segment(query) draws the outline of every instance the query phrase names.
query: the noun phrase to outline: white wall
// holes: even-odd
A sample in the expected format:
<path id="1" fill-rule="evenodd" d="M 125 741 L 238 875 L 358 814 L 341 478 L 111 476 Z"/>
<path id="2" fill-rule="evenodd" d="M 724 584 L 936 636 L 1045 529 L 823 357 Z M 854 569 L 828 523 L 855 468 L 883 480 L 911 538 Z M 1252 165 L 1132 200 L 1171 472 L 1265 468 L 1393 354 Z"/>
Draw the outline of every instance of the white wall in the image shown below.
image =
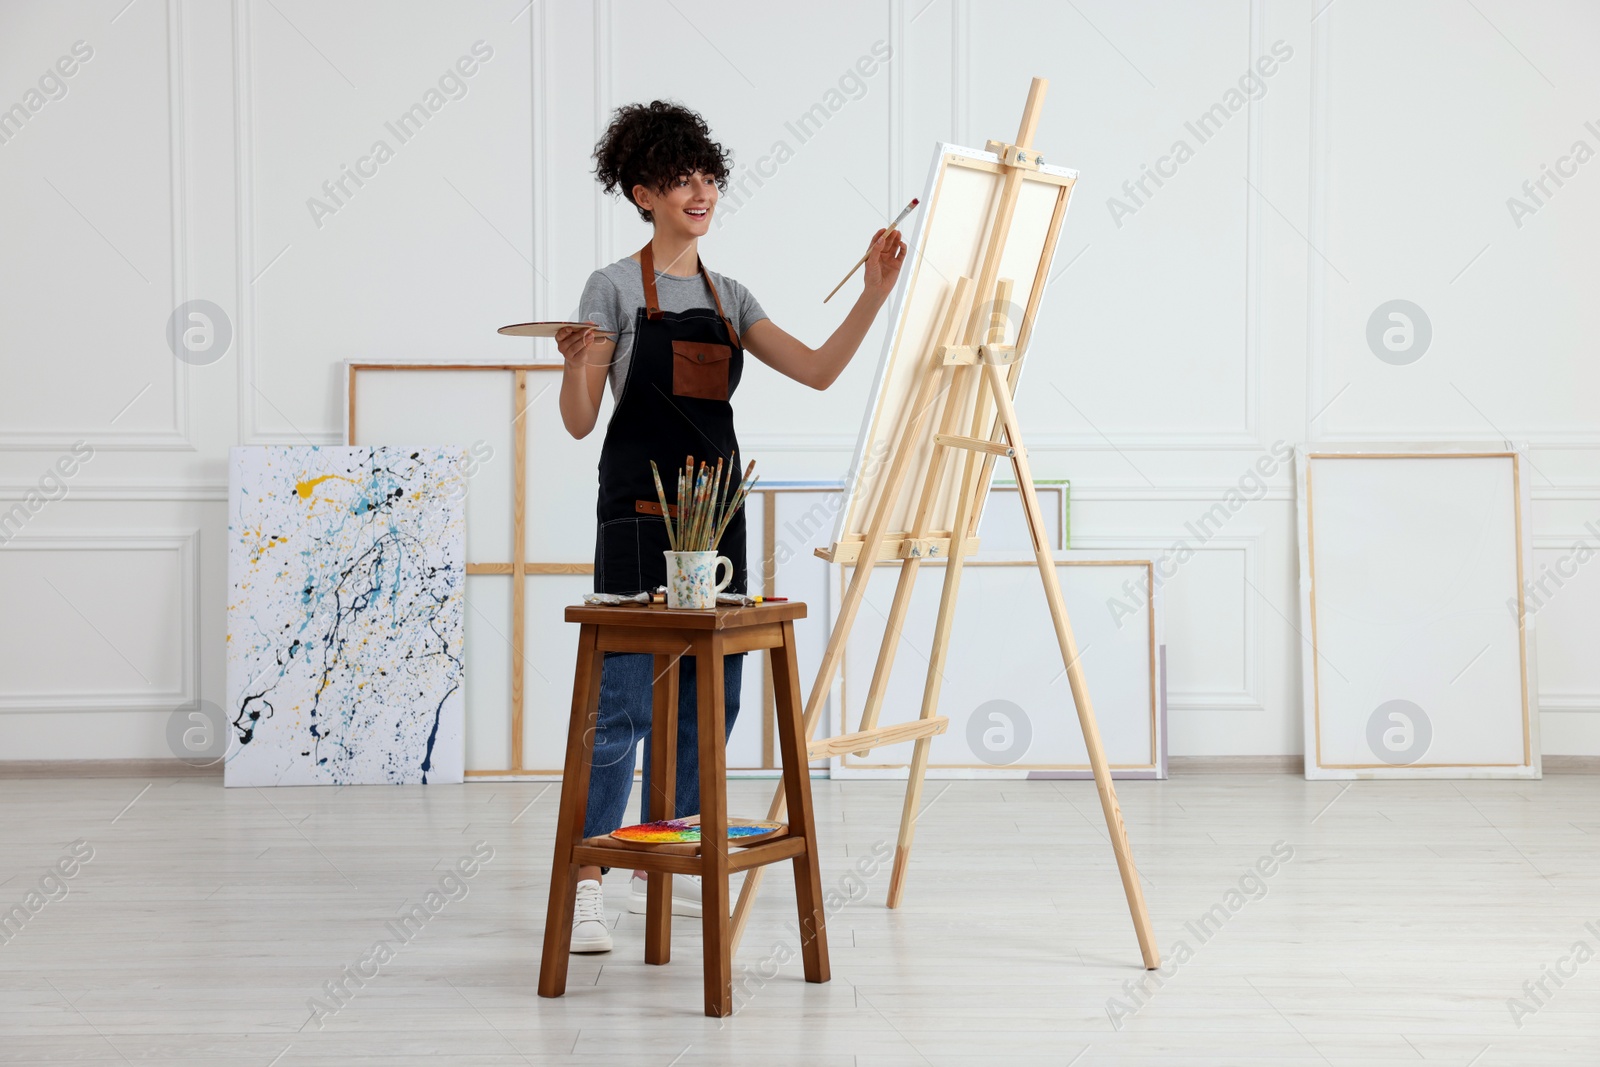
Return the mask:
<path id="1" fill-rule="evenodd" d="M 1541 612 L 1539 665 L 1547 753 L 1600 753 L 1600 668 L 1591 654 L 1600 580 L 1568 557 L 1579 535 L 1599 545 L 1600 442 L 1593 347 L 1598 164 L 1586 162 L 1533 202 L 1521 189 L 1582 142 L 1600 150 L 1599 74 L 1592 63 L 1600 10 L 1587 3 L 1212 0 L 1208 2 L 894 0 L 779 6 L 499 0 L 370 4 L 347 0 L 106 0 L 92 3 L 0 2 L 0 107 L 39 105 L 0 145 L 0 508 L 11 509 L 78 440 L 94 449 L 0 552 L 0 759 L 168 756 L 164 710 L 196 695 L 221 701 L 225 583 L 225 456 L 231 444 L 335 442 L 340 424 L 337 361 L 350 357 L 523 357 L 533 343 L 496 337 L 500 323 L 570 313 L 587 272 L 636 249 L 648 236 L 630 208 L 600 197 L 587 157 L 610 107 L 666 94 L 700 109 L 738 161 L 736 180 L 784 141 L 792 154 L 725 202 L 705 259 L 748 283 L 783 328 L 818 343 L 845 310 L 819 301 L 877 224 L 919 190 L 935 140 L 1011 139 L 1031 74 L 1052 80 L 1036 145 L 1082 175 L 1019 403 L 1041 477 L 1072 478 L 1073 545 L 1159 555 L 1278 442 L 1510 437 L 1533 443 L 1536 558 L 1573 573 Z M 1267 461 L 1270 488 L 1210 536 L 1167 587 L 1173 754 L 1300 752 L 1292 465 Z M 837 386 L 820 396 L 758 370 L 741 392 L 743 439 L 772 477 L 838 477 L 848 459 L 882 336 L 880 324 Z M 1432 347 L 1409 366 L 1380 362 L 1365 342 L 1367 317 L 1392 298 L 1416 302 L 1432 321 Z M 234 334 L 227 354 L 204 366 L 175 360 L 164 335 L 173 308 L 195 298 L 219 304 Z M 406 144 L 386 128 L 480 40 L 493 52 Z M 1282 40 L 1266 90 L 1202 142 L 1187 128 Z M 306 202 L 383 138 L 395 152 L 336 212 L 315 220 Z M 1184 139 L 1194 154 L 1136 201 L 1120 191 Z M 894 56 L 854 97 L 829 92 L 880 41 Z M 53 94 L 27 94 L 81 40 L 93 52 Z M 787 126 L 817 103 L 838 109 L 804 142 Z"/>

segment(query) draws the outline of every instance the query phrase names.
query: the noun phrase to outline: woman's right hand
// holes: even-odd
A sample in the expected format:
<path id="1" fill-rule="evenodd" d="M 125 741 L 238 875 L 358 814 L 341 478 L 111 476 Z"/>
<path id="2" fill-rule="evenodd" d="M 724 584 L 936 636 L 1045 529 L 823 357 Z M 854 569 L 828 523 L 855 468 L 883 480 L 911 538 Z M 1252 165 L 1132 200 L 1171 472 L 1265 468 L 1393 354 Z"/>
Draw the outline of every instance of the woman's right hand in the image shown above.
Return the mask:
<path id="1" fill-rule="evenodd" d="M 575 365 L 589 362 L 585 357 L 590 346 L 594 343 L 596 326 L 585 327 L 563 327 L 558 330 L 556 337 L 558 348 L 565 362 L 570 365 Z"/>
<path id="2" fill-rule="evenodd" d="M 559 327 L 555 338 L 564 362 L 559 403 L 564 424 L 574 438 L 582 438 L 590 432 L 596 423 L 611 362 L 614 342 L 608 334 L 602 339 L 596 335 L 598 325 Z"/>

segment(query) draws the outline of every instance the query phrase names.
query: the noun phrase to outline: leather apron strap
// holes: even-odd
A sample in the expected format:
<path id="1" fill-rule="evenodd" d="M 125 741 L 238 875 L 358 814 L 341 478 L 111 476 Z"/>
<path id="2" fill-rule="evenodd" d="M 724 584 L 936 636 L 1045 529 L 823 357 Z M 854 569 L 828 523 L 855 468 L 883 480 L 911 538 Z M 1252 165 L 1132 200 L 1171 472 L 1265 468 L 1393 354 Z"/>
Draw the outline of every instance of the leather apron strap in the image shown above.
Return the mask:
<path id="1" fill-rule="evenodd" d="M 647 319 L 658 319 L 662 317 L 655 279 L 652 245 L 648 242 L 639 252 Z M 702 260 L 697 254 L 698 269 L 712 295 L 718 313 L 727 328 L 730 340 L 735 347 L 743 348 L 739 337 L 725 311 L 716 288 Z"/>

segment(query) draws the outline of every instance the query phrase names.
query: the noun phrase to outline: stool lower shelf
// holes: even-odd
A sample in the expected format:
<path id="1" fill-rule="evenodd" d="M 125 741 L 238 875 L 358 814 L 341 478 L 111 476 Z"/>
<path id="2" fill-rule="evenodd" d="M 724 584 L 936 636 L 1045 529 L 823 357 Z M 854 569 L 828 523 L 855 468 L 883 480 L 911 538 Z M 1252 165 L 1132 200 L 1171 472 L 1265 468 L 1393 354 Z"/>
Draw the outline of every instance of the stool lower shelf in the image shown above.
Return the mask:
<path id="1" fill-rule="evenodd" d="M 575 863 L 626 868 L 662 873 L 699 875 L 703 868 L 701 843 L 649 843 L 625 841 L 605 835 L 583 839 L 573 850 Z M 729 874 L 796 857 L 806 850 L 805 838 L 790 836 L 786 826 L 754 841 L 730 839 L 727 866 Z"/>

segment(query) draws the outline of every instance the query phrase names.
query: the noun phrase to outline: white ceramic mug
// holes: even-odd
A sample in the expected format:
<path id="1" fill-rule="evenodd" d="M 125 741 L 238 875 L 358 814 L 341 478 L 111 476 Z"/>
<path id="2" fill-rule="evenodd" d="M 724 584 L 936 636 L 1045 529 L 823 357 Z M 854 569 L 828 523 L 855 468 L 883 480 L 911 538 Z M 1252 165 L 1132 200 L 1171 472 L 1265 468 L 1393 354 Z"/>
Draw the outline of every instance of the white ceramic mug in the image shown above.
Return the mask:
<path id="1" fill-rule="evenodd" d="M 667 574 L 667 604 L 672 609 L 710 609 L 716 607 L 716 597 L 732 580 L 734 571 L 731 560 L 712 551 L 669 551 L 665 552 Z M 719 567 L 726 567 L 725 575 L 720 582 L 714 581 L 715 573 Z"/>

